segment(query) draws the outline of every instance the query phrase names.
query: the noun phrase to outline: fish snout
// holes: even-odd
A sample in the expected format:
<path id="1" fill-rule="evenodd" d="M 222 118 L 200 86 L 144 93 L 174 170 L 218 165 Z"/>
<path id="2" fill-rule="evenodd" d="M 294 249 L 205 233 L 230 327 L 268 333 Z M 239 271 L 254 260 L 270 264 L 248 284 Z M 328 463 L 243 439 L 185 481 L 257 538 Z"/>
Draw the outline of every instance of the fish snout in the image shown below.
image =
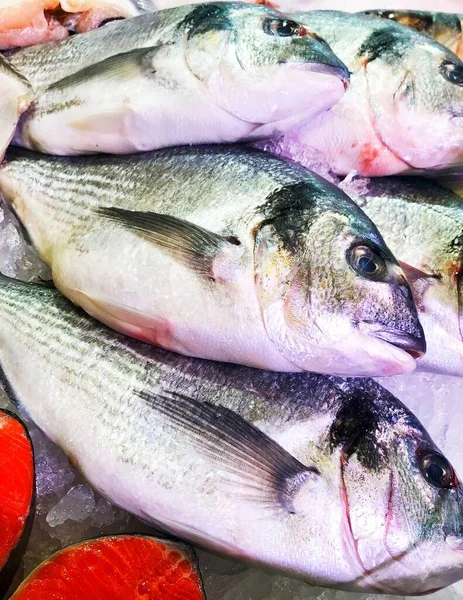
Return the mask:
<path id="1" fill-rule="evenodd" d="M 398 348 L 402 349 L 415 359 L 421 358 L 426 352 L 426 340 L 424 334 L 422 331 L 418 334 L 413 334 L 392 328 L 383 328 L 371 331 L 370 334 L 381 340 L 389 343 Z"/>
<path id="2" fill-rule="evenodd" d="M 335 77 L 341 81 L 343 85 L 345 90 L 347 90 L 350 84 L 350 73 L 347 67 L 340 60 L 338 64 L 329 64 L 321 62 L 311 62 L 303 63 L 303 68 L 307 71 Z"/>

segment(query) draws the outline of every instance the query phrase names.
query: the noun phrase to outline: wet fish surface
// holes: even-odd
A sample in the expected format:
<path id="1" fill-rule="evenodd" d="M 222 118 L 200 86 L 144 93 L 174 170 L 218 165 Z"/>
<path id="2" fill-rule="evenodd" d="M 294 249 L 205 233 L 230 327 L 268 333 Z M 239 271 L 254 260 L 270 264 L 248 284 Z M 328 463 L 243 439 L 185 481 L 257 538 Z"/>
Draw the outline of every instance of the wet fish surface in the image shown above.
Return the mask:
<path id="1" fill-rule="evenodd" d="M 426 351 L 425 339 L 409 287 L 401 269 L 373 224 L 347 195 L 325 180 L 294 164 L 246 147 L 213 146 L 163 150 L 143 155 L 63 158 L 43 156 L 22 150 L 11 150 L 0 169 L 0 190 L 21 221 L 44 261 L 51 267 L 55 283 L 62 292 L 96 318 L 127 335 L 188 355 L 282 371 L 306 370 L 351 375 L 387 375 L 414 370 L 415 360 Z"/>
<path id="2" fill-rule="evenodd" d="M 426 179 L 415 177 L 402 178 L 374 178 L 367 180 L 358 195 L 349 194 L 378 227 L 402 268 L 411 286 L 427 340 L 427 353 L 418 363 L 418 368 L 450 375 L 463 376 L 463 201 L 452 192 Z"/>
<path id="3" fill-rule="evenodd" d="M 401 24 L 412 28 L 432 38 L 445 46 L 455 53 L 459 58 L 463 58 L 463 50 L 462 27 L 463 14 L 452 14 L 440 12 L 430 12 L 419 10 L 415 11 L 405 10 L 369 10 L 364 13 L 374 17 L 379 17 L 397 22 Z M 459 7 L 463 11 L 463 4 Z"/>
<path id="4" fill-rule="evenodd" d="M 321 38 L 296 22 L 271 9 L 239 3 L 218 3 L 175 8 L 109 24 L 99 29 L 56 43 L 25 49 L 11 55 L 10 60 L 31 82 L 36 92 L 35 103 L 20 121 L 14 140 L 15 144 L 52 154 L 67 155 L 101 152 L 128 153 L 178 145 L 260 139 L 278 136 L 300 122 L 317 116 L 333 106 L 343 95 L 349 79 L 349 71 Z"/>
<path id="5" fill-rule="evenodd" d="M 423 593 L 447 585 L 463 576 L 462 487 L 454 470 L 410 411 L 372 380 L 343 380 L 310 374 L 280 374 L 182 357 L 115 334 L 71 305 L 56 289 L 2 278 L 0 285 L 0 360 L 10 393 L 39 427 L 68 454 L 94 487 L 114 503 L 176 535 L 244 560 L 251 560 L 325 586 L 399 594 Z"/>
<path id="6" fill-rule="evenodd" d="M 463 157 L 463 62 L 447 48 L 410 28 L 388 20 L 361 15 L 327 11 L 314 11 L 305 13 L 294 13 L 294 17 L 315 30 L 329 43 L 333 50 L 349 68 L 352 74 L 349 88 L 338 104 L 325 114 L 285 135 L 279 147 L 284 149 L 292 145 L 315 148 L 321 152 L 337 174 L 345 175 L 354 170 L 365 176 L 378 176 L 443 169 L 453 165 L 461 165 Z"/>

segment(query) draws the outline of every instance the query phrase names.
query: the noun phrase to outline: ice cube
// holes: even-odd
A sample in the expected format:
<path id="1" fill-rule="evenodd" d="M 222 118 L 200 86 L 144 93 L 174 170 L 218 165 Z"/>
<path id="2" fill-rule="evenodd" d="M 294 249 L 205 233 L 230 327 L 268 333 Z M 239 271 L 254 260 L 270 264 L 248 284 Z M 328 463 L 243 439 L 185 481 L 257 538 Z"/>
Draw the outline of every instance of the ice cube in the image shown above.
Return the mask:
<path id="1" fill-rule="evenodd" d="M 88 484 L 83 484 L 72 487 L 69 491 L 50 511 L 47 516 L 46 520 L 50 527 L 55 527 L 64 523 L 68 520 L 79 522 L 83 521 L 91 514 L 95 507 L 95 499 L 93 491 Z"/>
<path id="2" fill-rule="evenodd" d="M 51 275 L 49 270 L 40 259 L 37 253 L 31 245 L 27 243 L 23 235 L 18 221 L 9 208 L 5 205 L 1 205 L 0 236 L 0 273 L 27 281 L 37 280 L 41 279 L 46 280 L 51 279 Z"/>
<path id="3" fill-rule="evenodd" d="M 283 158 L 288 158 L 323 177 L 332 183 L 338 184 L 339 179 L 331 170 L 323 154 L 318 150 L 307 146 L 301 145 L 296 135 L 288 134 L 278 140 L 260 141 L 252 144 L 257 148 Z"/>
<path id="4" fill-rule="evenodd" d="M 339 181 L 338 187 L 344 191 L 350 197 L 360 206 L 362 206 L 362 197 L 368 193 L 368 187 L 369 179 L 358 175 L 356 171 L 351 171 L 340 183 Z"/>
<path id="5" fill-rule="evenodd" d="M 36 473 L 37 502 L 36 511 L 40 514 L 49 512 L 50 510 L 65 493 L 68 492 L 74 480 L 74 475 L 70 468 L 69 463 L 64 453 L 56 446 L 38 429 L 34 428 L 29 432 L 34 446 Z"/>

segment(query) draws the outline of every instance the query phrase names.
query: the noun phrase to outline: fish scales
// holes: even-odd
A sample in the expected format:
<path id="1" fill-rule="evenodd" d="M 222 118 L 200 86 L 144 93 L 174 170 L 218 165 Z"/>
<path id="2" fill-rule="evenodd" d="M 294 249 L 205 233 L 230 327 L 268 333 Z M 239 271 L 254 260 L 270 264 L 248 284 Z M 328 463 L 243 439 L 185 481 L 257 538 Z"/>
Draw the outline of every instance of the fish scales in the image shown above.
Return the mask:
<path id="1" fill-rule="evenodd" d="M 463 158 L 463 131 L 461 118 L 463 102 L 463 63 L 452 51 L 423 34 L 392 20 L 333 11 L 313 11 L 305 13 L 296 11 L 293 16 L 316 30 L 330 45 L 351 71 L 351 84 L 341 100 L 328 112 L 284 135 L 282 140 L 273 144 L 278 152 L 302 162 L 306 161 L 305 147 L 314 148 L 323 154 L 325 160 L 336 174 L 345 175 L 354 170 L 363 175 L 372 177 L 438 171 L 454 165 L 461 165 Z"/>
<path id="2" fill-rule="evenodd" d="M 92 32 L 90 38 L 85 34 L 69 38 L 58 45 L 54 42 L 40 46 L 40 51 L 36 46 L 7 53 L 8 59 L 33 85 L 37 89 L 44 88 L 68 75 L 94 63 L 95 59 L 95 48 L 98 47 L 97 61 L 101 61 L 115 54 L 126 52 L 133 49 L 151 47 L 170 39 L 178 26 L 179 20 L 186 18 L 191 11 L 191 6 L 177 7 L 175 13 L 171 12 L 153 13 L 139 16 L 135 20 L 131 19 L 125 21 L 122 29 L 119 22 L 110 23 L 104 27 Z"/>
<path id="3" fill-rule="evenodd" d="M 181 145 L 239 141 L 278 136 L 295 124 L 327 110 L 343 95 L 349 75 L 348 70 L 324 41 L 306 28 L 269 8 L 238 3 L 219 3 L 175 8 L 118 22 L 64 41 L 63 45 L 41 46 L 21 57 L 19 52 L 10 56 L 13 65 L 29 79 L 36 92 L 36 101 L 17 127 L 14 144 L 60 156 L 97 153 L 125 154 Z M 297 89 L 298 94 L 287 94 L 290 88 Z"/>
<path id="4" fill-rule="evenodd" d="M 458 196 L 451 191 L 427 179 L 416 177 L 401 178 L 373 178 L 362 182 L 363 188 L 358 194 L 353 190 L 351 195 L 379 228 L 399 261 L 411 285 L 428 342 L 428 353 L 419 363 L 419 368 L 450 375 L 463 376 L 463 280 L 460 275 L 463 267 L 463 204 Z"/>
<path id="5" fill-rule="evenodd" d="M 346 380 L 312 374 L 280 374 L 182 357 L 129 339 L 102 326 L 71 305 L 57 290 L 35 284 L 26 284 L 1 277 L 0 282 L 0 364 L 20 406 L 70 456 L 95 488 L 128 511 L 191 541 L 301 577 L 310 582 L 343 588 L 395 593 L 418 593 L 450 583 L 463 574 L 461 554 L 447 545 L 463 538 L 461 508 L 463 493 L 451 467 L 413 415 L 399 401 L 372 380 Z M 351 550 L 356 539 L 362 540 L 357 554 Z M 364 528 L 370 519 L 376 524 L 372 531 Z M 384 547 L 384 537 L 393 544 L 407 544 Z M 406 499 L 391 504 L 390 497 Z"/>
<path id="6" fill-rule="evenodd" d="M 178 148 L 122 157 L 53 158 L 13 149 L 0 169 L 0 191 L 16 212 L 44 261 L 51 267 L 56 285 L 73 301 L 110 326 L 131 336 L 189 355 L 285 371 L 312 370 L 341 374 L 390 373 L 414 368 L 414 359 L 402 349 L 423 351 L 424 342 L 408 287 L 395 261 L 374 226 L 351 200 L 336 188 L 302 168 L 262 152 L 239 146 L 205 146 Z M 370 255 L 370 270 L 378 262 L 378 276 L 363 272 L 355 261 Z M 333 316 L 338 322 L 333 332 Z"/>

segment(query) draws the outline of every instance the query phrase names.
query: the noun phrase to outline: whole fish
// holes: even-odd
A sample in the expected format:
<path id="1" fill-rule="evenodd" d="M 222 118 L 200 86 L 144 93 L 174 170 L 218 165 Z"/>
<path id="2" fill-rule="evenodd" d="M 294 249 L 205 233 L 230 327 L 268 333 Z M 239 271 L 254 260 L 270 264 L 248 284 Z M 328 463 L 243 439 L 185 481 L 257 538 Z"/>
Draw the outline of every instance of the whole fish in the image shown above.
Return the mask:
<path id="1" fill-rule="evenodd" d="M 448 190 L 422 178 L 378 178 L 366 180 L 357 195 L 344 188 L 376 225 L 399 262 L 411 286 L 427 342 L 427 353 L 418 363 L 418 368 L 452 375 L 463 376 L 463 203 L 460 198 Z"/>
<path id="2" fill-rule="evenodd" d="M 349 77 L 348 70 L 324 41 L 301 25 L 268 8 L 240 3 L 217 3 L 176 8 L 109 24 L 97 30 L 56 43 L 19 51 L 11 56 L 12 63 L 30 80 L 37 93 L 36 101 L 19 125 L 13 143 L 44 152 L 68 155 L 96 152 L 127 153 L 191 143 L 223 142 L 274 137 L 303 120 L 313 118 L 333 106 L 343 96 Z"/>
<path id="3" fill-rule="evenodd" d="M 415 11 L 405 10 L 369 10 L 364 13 L 371 16 L 395 21 L 401 24 L 412 28 L 434 39 L 448 48 L 462 59 L 463 57 L 463 49 L 462 28 L 463 14 L 453 14 L 438 12 L 430 12 L 419 10 Z M 463 2 L 459 8 L 463 11 Z"/>
<path id="4" fill-rule="evenodd" d="M 451 165 L 463 163 L 463 63 L 448 49 L 414 30 L 394 22 L 368 16 L 326 11 L 316 11 L 308 13 L 295 13 L 294 17 L 321 35 L 349 68 L 352 74 L 349 88 L 341 101 L 328 112 L 295 128 L 274 149 L 287 155 L 287 149 L 297 161 L 299 149 L 309 146 L 321 151 L 337 174 L 344 175 L 354 170 L 365 176 L 391 175 L 405 172 L 442 169 Z"/>
<path id="5" fill-rule="evenodd" d="M 415 360 L 425 352 L 425 341 L 412 296 L 402 271 L 372 222 L 342 191 L 301 167 L 249 148 L 212 146 L 163 150 L 147 154 L 118 157 L 56 158 L 18 150 L 10 153 L 0 169 L 0 192 L 16 212 L 43 260 L 51 267 L 55 284 L 68 297 L 98 319 L 121 332 L 183 354 L 281 371 L 305 370 L 338 374 L 388 375 L 414 370 Z"/>
<path id="6" fill-rule="evenodd" d="M 10 391 L 39 427 L 68 454 L 93 486 L 114 503 L 173 534 L 232 556 L 266 565 L 324 586 L 408 595 L 428 592 L 452 583 L 463 576 L 463 489 L 456 473 L 413 414 L 394 397 L 370 379 L 347 382 L 312 374 L 279 374 L 183 357 L 147 346 L 106 329 L 74 307 L 54 288 L 2 279 L 0 283 L 0 362 Z"/>
<path id="7" fill-rule="evenodd" d="M 2 160 L 5 152 L 12 139 L 20 117 L 27 109 L 33 100 L 34 96 L 33 92 L 27 80 L 0 54 L 0 161 Z"/>

